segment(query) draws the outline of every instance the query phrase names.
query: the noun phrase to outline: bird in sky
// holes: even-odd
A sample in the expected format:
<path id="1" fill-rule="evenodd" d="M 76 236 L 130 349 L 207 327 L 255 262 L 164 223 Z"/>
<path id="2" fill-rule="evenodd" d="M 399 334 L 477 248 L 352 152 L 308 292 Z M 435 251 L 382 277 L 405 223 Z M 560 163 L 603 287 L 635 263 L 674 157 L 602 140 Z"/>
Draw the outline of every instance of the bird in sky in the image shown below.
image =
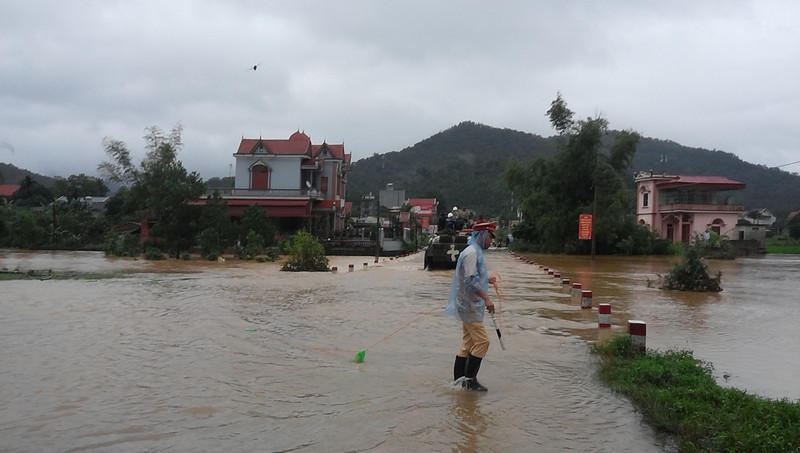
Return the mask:
<path id="1" fill-rule="evenodd" d="M 248 67 L 247 70 L 250 71 L 248 70 L 256 71 L 258 68 L 262 63 L 258 63 L 258 64 L 251 66 L 253 67 Z"/>

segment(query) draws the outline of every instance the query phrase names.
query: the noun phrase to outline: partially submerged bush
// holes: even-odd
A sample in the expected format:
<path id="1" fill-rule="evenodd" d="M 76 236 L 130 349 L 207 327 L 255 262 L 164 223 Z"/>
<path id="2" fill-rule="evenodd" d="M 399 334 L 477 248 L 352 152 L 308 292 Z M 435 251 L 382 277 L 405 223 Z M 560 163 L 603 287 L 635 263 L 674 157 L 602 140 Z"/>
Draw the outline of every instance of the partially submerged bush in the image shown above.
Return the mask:
<path id="1" fill-rule="evenodd" d="M 252 260 L 262 253 L 264 248 L 264 238 L 254 230 L 249 230 L 244 243 L 237 245 L 235 249 L 235 254 L 239 259 Z"/>
<path id="2" fill-rule="evenodd" d="M 683 262 L 675 266 L 665 277 L 663 281 L 662 289 L 701 292 L 718 292 L 723 290 L 720 285 L 721 279 L 721 271 L 715 277 L 711 277 L 708 272 L 708 267 L 702 260 L 699 246 L 696 244 L 689 247 L 685 250 Z"/>
<path id="3" fill-rule="evenodd" d="M 325 255 L 323 245 L 308 232 L 301 230 L 294 235 L 286 244 L 286 251 L 289 256 L 287 262 L 283 265 L 282 270 L 289 271 L 328 271 L 328 260 Z"/>
<path id="4" fill-rule="evenodd" d="M 137 235 L 121 235 L 114 231 L 112 231 L 106 234 L 103 246 L 104 253 L 108 256 L 125 256 L 134 257 L 139 256 L 142 248 Z"/>
<path id="5" fill-rule="evenodd" d="M 148 247 L 145 251 L 144 256 L 146 260 L 162 260 L 166 259 L 165 255 L 163 254 L 161 250 L 155 247 Z"/>

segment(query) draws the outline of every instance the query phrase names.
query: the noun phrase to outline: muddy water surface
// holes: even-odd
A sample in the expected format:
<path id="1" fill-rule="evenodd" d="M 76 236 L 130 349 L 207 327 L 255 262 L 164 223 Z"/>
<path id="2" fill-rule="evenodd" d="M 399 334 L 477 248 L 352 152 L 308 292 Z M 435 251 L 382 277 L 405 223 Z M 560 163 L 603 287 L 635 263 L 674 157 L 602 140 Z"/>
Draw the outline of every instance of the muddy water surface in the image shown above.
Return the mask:
<path id="1" fill-rule="evenodd" d="M 449 388 L 453 357 L 460 341 L 460 325 L 442 314 L 452 271 L 423 271 L 421 254 L 374 263 L 372 257 L 331 257 L 339 273 L 282 273 L 277 264 L 132 261 L 106 258 L 96 253 L 23 253 L 0 250 L 0 268 L 92 272 L 129 272 L 122 277 L 98 280 L 32 280 L 0 282 L 0 450 L 25 452 L 110 451 L 446 451 L 629 452 L 670 451 L 651 431 L 625 399 L 616 396 L 598 382 L 587 342 L 612 334 L 598 329 L 596 310 L 581 310 L 544 272 L 503 251 L 488 251 L 489 266 L 500 275 L 505 298 L 501 320 L 506 350 L 494 342 L 479 375 L 490 391 L 480 395 Z M 798 319 L 796 298 L 790 299 L 800 270 L 800 258 L 768 258 L 724 263 L 723 294 L 699 297 L 666 294 L 647 287 L 646 281 L 669 267 L 668 260 L 607 259 L 595 262 L 567 257 L 534 257 L 594 289 L 596 300 L 612 302 L 617 333 L 629 317 L 648 321 L 648 347 L 690 347 L 700 357 L 713 361 L 728 383 L 768 396 L 800 398 L 796 382 L 798 336 L 791 320 Z M 367 348 L 365 362 L 353 363 L 356 352 Z M 740 283 L 727 287 L 728 274 Z"/>

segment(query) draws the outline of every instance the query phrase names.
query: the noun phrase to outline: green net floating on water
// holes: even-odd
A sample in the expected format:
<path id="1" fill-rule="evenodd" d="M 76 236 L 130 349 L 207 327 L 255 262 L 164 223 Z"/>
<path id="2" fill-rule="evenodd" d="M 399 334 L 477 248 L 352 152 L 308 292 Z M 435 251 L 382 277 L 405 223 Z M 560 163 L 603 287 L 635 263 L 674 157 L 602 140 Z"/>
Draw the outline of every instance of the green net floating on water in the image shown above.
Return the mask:
<path id="1" fill-rule="evenodd" d="M 364 350 L 360 350 L 355 356 L 354 361 L 357 363 L 362 363 L 364 360 L 366 351 Z"/>
<path id="2" fill-rule="evenodd" d="M 244 329 L 248 332 L 254 332 L 258 330 L 255 328 L 246 328 L 248 329 Z"/>

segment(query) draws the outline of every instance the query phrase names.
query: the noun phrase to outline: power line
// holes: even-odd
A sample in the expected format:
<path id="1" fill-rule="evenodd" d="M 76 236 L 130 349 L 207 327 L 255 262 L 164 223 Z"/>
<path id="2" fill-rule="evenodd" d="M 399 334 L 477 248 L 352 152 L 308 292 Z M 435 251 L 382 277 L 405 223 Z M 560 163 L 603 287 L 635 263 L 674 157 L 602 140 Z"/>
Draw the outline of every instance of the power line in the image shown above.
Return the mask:
<path id="1" fill-rule="evenodd" d="M 774 168 L 778 168 L 791 165 L 800 163 L 800 161 L 795 161 L 793 162 L 792 162 L 780 165 L 773 167 Z"/>

